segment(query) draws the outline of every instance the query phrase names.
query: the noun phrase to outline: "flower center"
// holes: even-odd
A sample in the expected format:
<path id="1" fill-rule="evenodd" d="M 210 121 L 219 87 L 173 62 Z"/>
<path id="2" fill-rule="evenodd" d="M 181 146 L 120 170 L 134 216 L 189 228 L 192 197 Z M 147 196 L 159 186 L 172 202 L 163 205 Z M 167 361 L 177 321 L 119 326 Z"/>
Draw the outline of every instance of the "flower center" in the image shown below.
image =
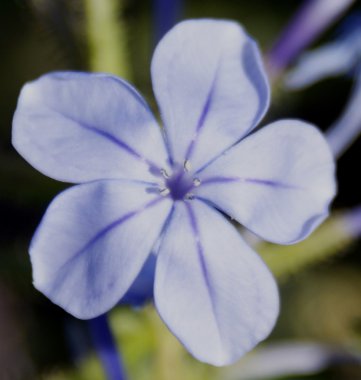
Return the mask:
<path id="1" fill-rule="evenodd" d="M 201 184 L 201 181 L 197 178 L 192 176 L 190 171 L 191 169 L 189 161 L 186 161 L 183 166 L 179 165 L 175 165 L 171 174 L 169 174 L 164 170 L 160 171 L 164 179 L 164 186 L 161 187 L 159 191 L 161 195 L 166 196 L 170 196 L 174 200 L 190 200 L 194 198 L 192 191 L 193 189 Z"/>

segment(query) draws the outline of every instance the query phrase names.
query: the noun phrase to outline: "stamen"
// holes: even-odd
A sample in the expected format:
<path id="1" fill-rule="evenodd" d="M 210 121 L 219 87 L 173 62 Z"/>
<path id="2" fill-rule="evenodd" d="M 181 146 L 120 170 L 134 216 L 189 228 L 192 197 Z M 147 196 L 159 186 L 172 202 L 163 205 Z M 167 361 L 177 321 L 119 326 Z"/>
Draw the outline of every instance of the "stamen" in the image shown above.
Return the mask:
<path id="1" fill-rule="evenodd" d="M 184 198 L 186 200 L 193 200 L 195 198 L 194 194 L 190 193 L 187 193 Z"/>
<path id="2" fill-rule="evenodd" d="M 185 160 L 184 163 L 184 169 L 187 173 L 188 172 L 191 170 L 191 164 L 189 160 Z"/>
<path id="3" fill-rule="evenodd" d="M 200 186 L 201 182 L 202 181 L 198 178 L 193 178 L 193 185 L 196 187 Z"/>
<path id="4" fill-rule="evenodd" d="M 160 195 L 164 196 L 164 197 L 168 195 L 170 192 L 169 188 L 166 187 L 164 188 L 159 189 L 159 191 Z"/>
<path id="5" fill-rule="evenodd" d="M 163 177 L 167 179 L 170 178 L 170 177 L 166 170 L 165 169 L 161 169 L 160 172 Z"/>

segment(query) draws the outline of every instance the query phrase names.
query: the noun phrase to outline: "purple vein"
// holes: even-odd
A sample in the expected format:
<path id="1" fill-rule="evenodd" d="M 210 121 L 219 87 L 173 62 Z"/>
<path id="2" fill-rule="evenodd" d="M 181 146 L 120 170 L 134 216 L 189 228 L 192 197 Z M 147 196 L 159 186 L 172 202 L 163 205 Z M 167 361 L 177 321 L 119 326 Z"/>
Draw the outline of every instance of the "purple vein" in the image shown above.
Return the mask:
<path id="1" fill-rule="evenodd" d="M 123 149 L 128 153 L 139 159 L 143 159 L 143 157 L 126 143 L 113 135 L 107 132 L 95 127 L 85 125 L 81 125 L 79 124 L 81 127 L 85 129 L 95 133 L 104 138 L 107 139 L 116 145 Z"/>
<path id="2" fill-rule="evenodd" d="M 202 180 L 202 186 L 216 183 L 223 184 L 234 182 L 240 182 L 244 183 L 268 186 L 276 188 L 293 189 L 300 189 L 300 187 L 279 181 L 267 179 L 250 178 L 234 177 L 228 177 L 217 176 L 208 178 Z"/>
<path id="3" fill-rule="evenodd" d="M 200 242 L 198 224 L 192 208 L 190 204 L 186 203 L 186 205 L 190 220 L 190 222 L 197 246 L 197 250 L 199 259 L 201 265 L 202 271 L 209 293 L 211 305 L 212 310 L 215 317 L 215 321 L 219 330 L 219 322 L 217 318 L 217 312 L 216 307 L 214 303 L 214 299 L 209 277 L 208 274 L 205 260 L 204 259 L 204 251 L 203 247 Z M 196 198 L 201 202 L 213 208 L 217 209 L 215 205 L 210 204 L 206 199 L 200 198 Z M 252 332 L 252 328 L 250 325 L 249 331 L 252 336 L 256 336 Z M 223 335 L 219 334 L 220 341 L 222 342 L 222 336 Z"/>
<path id="4" fill-rule="evenodd" d="M 81 248 L 72 255 L 66 262 L 62 264 L 58 271 L 58 279 L 60 279 L 60 273 L 70 264 L 94 244 L 101 239 L 110 232 L 138 214 L 154 206 L 167 198 L 162 197 L 158 197 L 147 203 L 141 207 L 125 214 L 119 218 L 115 220 L 99 231 Z M 54 288 L 56 285 L 58 280 L 54 280 Z"/>
<path id="5" fill-rule="evenodd" d="M 78 125 L 85 129 L 90 131 L 106 139 L 119 147 L 129 154 L 141 161 L 145 162 L 151 168 L 159 171 L 160 169 L 159 167 L 149 160 L 140 154 L 138 152 L 123 141 L 122 140 L 107 132 L 95 127 L 79 124 Z"/>
<path id="6" fill-rule="evenodd" d="M 285 183 L 278 181 L 265 179 L 249 178 L 240 179 L 246 183 L 256 184 L 279 188 L 298 189 L 301 187 Z"/>
<path id="7" fill-rule="evenodd" d="M 48 107 L 53 112 L 59 114 L 64 118 L 71 121 L 77 126 L 84 129 L 94 133 L 106 139 L 137 159 L 145 163 L 152 169 L 159 171 L 160 169 L 158 166 L 140 154 L 134 149 L 122 140 L 108 132 L 96 127 L 82 123 L 70 116 L 62 114 L 54 108 Z"/>
<path id="8" fill-rule="evenodd" d="M 125 222 L 135 216 L 149 208 L 157 204 L 165 199 L 164 197 L 158 197 L 156 198 L 137 209 L 129 212 L 114 221 L 95 234 L 80 250 L 75 253 L 74 257 L 79 255 L 85 251 L 100 239 L 102 238 L 112 230 Z"/>
<path id="9" fill-rule="evenodd" d="M 218 63 L 214 78 L 209 91 L 208 93 L 197 124 L 195 134 L 188 147 L 187 152 L 186 150 L 185 160 L 189 160 L 194 151 L 195 145 L 198 139 L 200 132 L 205 124 L 205 121 L 209 113 L 210 107 L 212 102 L 215 85 L 218 74 L 219 63 Z"/>
<path id="10" fill-rule="evenodd" d="M 212 292 L 211 281 L 207 269 L 207 265 L 204 258 L 204 249 L 201 242 L 200 237 L 197 219 L 193 211 L 192 207 L 189 203 L 185 202 L 190 222 L 191 227 L 196 245 L 197 253 L 203 276 L 204 277 L 210 300 L 211 306 L 215 319 L 216 324 L 219 329 L 218 323 L 216 309 L 214 302 L 213 291 Z M 222 338 L 220 334 L 219 334 L 220 341 Z"/>

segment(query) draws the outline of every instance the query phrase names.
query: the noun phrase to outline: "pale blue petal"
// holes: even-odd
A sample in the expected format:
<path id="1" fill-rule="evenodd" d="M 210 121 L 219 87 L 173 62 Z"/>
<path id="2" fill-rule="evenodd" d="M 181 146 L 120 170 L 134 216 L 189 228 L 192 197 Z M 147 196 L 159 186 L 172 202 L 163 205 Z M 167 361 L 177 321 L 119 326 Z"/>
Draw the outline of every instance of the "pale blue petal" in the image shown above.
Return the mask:
<path id="1" fill-rule="evenodd" d="M 274 45 L 269 55 L 268 60 L 269 72 L 276 77 L 287 67 L 290 62 L 300 55 L 301 52 L 315 41 L 330 25 L 336 21 L 341 15 L 356 0 L 319 0 L 311 1 L 303 1 L 301 6 L 289 23 L 284 29 L 281 35 Z"/>
<path id="2" fill-rule="evenodd" d="M 357 352 L 350 352 L 350 350 L 334 345 L 302 340 L 304 341 L 281 341 L 277 343 L 270 343 L 259 347 L 234 366 L 228 373 L 228 380 L 244 380 L 289 379 L 311 379 L 314 377 L 304 377 L 307 375 L 313 375 L 333 364 L 346 362 L 351 363 L 351 362 L 361 364 L 361 355 Z"/>
<path id="3" fill-rule="evenodd" d="M 234 362 L 268 335 L 273 327 L 278 314 L 278 295 L 276 283 L 262 260 L 245 243 L 236 230 L 220 213 L 199 201 L 195 200 L 187 202 L 177 202 L 159 251 L 156 267 L 155 292 L 155 303 L 160 316 L 175 335 L 185 346 L 189 352 L 199 360 L 215 365 L 226 365 Z"/>
<path id="4" fill-rule="evenodd" d="M 340 157 L 360 134 L 361 132 L 361 107 L 360 109 L 361 101 L 361 66 L 357 72 L 353 89 L 351 94 L 341 115 L 328 129 L 326 133 L 326 137 L 330 145 L 332 151 L 336 158 Z"/>
<path id="5" fill-rule="evenodd" d="M 156 166 L 163 167 L 168 159 L 162 135 L 156 121 L 144 100 L 129 84 L 116 77 L 104 74 L 93 74 L 69 72 L 59 72 L 45 75 L 36 80 L 25 85 L 20 95 L 13 123 L 13 144 L 20 154 L 37 169 L 50 177 L 67 182 L 84 182 L 101 179 L 126 178 L 146 181 L 154 179 L 150 172 Z"/>
<path id="6" fill-rule="evenodd" d="M 313 51 L 304 54 L 300 59 L 297 64 L 287 75 L 285 81 L 285 85 L 290 88 L 296 89 L 309 86 L 327 77 L 336 76 L 346 73 L 352 69 L 357 57 L 357 55 L 353 48 L 348 44 L 340 42 L 336 42 L 319 48 Z"/>
<path id="7" fill-rule="evenodd" d="M 98 181 L 73 187 L 57 196 L 48 209 L 31 243 L 30 252 L 33 269 L 34 286 L 54 302 L 76 317 L 85 319 L 95 317 L 107 311 L 119 301 L 134 281 L 143 266 L 160 234 L 171 207 L 171 201 L 147 191 L 145 185 L 118 180 Z"/>
<path id="8" fill-rule="evenodd" d="M 320 132 L 309 124 L 296 120 L 284 120 L 273 123 L 243 140 L 197 175 L 203 183 L 197 190 L 197 195 L 211 202 L 256 234 L 269 241 L 282 244 L 290 244 L 305 238 L 327 217 L 330 203 L 336 192 L 334 161 L 328 145 Z"/>
<path id="9" fill-rule="evenodd" d="M 152 78 L 155 95 L 159 104 L 169 143 L 173 161 L 181 164 L 188 158 L 196 170 L 240 139 L 254 127 L 264 115 L 269 103 L 269 87 L 264 72 L 258 48 L 254 42 L 237 23 L 217 20 L 193 20 L 180 23 L 175 27 L 161 40 L 154 53 L 152 64 Z"/>

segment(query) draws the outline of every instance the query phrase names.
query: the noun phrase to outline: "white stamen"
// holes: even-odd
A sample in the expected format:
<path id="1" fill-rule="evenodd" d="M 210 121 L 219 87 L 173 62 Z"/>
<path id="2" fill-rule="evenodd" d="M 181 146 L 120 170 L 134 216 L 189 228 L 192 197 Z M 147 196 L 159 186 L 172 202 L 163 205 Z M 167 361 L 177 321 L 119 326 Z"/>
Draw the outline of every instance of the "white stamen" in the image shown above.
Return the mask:
<path id="1" fill-rule="evenodd" d="M 196 187 L 200 186 L 201 182 L 202 181 L 198 178 L 194 178 L 193 181 L 193 185 Z"/>
<path id="2" fill-rule="evenodd" d="M 165 169 L 161 169 L 160 172 L 163 177 L 167 179 L 170 178 L 170 177 L 166 170 Z"/>
<path id="3" fill-rule="evenodd" d="M 184 198 L 186 200 L 193 200 L 195 198 L 194 194 L 190 193 L 187 193 Z"/>
<path id="4" fill-rule="evenodd" d="M 184 169 L 187 173 L 188 172 L 191 170 L 191 164 L 189 160 L 185 160 L 184 163 Z"/>
<path id="5" fill-rule="evenodd" d="M 170 192 L 170 190 L 166 187 L 164 188 L 159 189 L 159 191 L 160 195 L 164 196 L 164 197 L 168 195 Z"/>

